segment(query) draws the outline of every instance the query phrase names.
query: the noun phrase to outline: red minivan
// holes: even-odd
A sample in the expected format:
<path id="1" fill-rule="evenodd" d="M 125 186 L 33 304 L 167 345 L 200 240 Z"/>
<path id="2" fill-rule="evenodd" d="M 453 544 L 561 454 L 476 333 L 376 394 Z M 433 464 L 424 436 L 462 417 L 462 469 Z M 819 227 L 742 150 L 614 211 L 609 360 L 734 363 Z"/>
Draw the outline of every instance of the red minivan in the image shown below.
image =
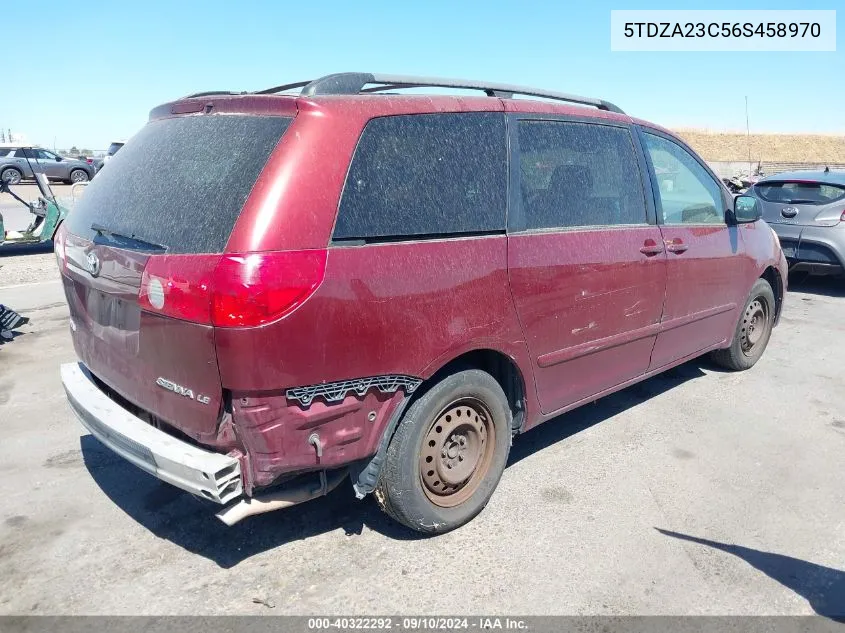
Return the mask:
<path id="1" fill-rule="evenodd" d="M 440 534 L 471 520 L 486 505 L 505 468 L 512 437 L 558 415 L 708 352 L 728 369 L 748 369 L 760 358 L 781 312 L 788 270 L 779 243 L 752 197 L 733 198 L 700 157 L 669 131 L 631 117 L 607 101 L 507 85 L 414 77 L 344 73 L 252 93 L 202 93 L 161 106 L 92 183 L 57 235 L 55 246 L 71 316 L 71 335 L 80 362 L 61 366 L 62 379 L 71 406 L 87 429 L 114 452 L 165 481 L 223 506 L 217 514 L 226 523 L 321 496 L 349 477 L 359 498 L 373 491 L 384 510 L 411 529 Z M 418 87 L 462 90 L 455 94 L 406 94 Z"/>

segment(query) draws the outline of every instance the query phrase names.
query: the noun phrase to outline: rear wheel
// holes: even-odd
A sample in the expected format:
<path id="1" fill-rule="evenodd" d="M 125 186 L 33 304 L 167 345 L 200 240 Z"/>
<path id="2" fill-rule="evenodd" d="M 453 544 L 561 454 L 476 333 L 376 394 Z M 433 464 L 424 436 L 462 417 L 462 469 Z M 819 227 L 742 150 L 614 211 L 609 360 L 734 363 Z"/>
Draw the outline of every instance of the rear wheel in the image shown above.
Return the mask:
<path id="1" fill-rule="evenodd" d="M 89 181 L 89 175 L 85 170 L 81 169 L 75 169 L 70 172 L 70 182 L 74 184 L 76 183 L 85 182 Z"/>
<path id="2" fill-rule="evenodd" d="M 753 286 L 736 329 L 734 337 L 729 348 L 715 351 L 711 355 L 714 361 L 726 368 L 739 371 L 751 368 L 761 357 L 768 343 L 774 322 L 775 308 L 775 299 L 773 291 L 769 283 L 764 279 L 758 279 Z"/>
<path id="3" fill-rule="evenodd" d="M 0 175 L 0 179 L 11 185 L 19 184 L 23 176 L 22 172 L 15 168 L 5 168 Z"/>
<path id="4" fill-rule="evenodd" d="M 447 377 L 435 385 L 409 408 L 390 443 L 376 492 L 376 496 L 383 510 L 396 520 L 415 530 L 428 533 L 443 533 L 461 526 L 476 516 L 488 502 L 505 468 L 510 446 L 511 412 L 507 399 L 500 385 L 486 372 L 474 369 L 459 372 Z"/>

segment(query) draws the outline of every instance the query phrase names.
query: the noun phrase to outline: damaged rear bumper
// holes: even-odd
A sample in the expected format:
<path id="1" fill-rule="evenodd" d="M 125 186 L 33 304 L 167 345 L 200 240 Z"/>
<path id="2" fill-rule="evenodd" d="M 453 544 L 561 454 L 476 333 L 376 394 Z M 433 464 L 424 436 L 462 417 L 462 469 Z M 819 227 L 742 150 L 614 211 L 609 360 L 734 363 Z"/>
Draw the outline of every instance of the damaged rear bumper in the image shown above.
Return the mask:
<path id="1" fill-rule="evenodd" d="M 82 424 L 99 440 L 116 453 L 143 470 L 168 483 L 199 496 L 224 505 L 243 494 L 243 485 L 239 459 L 201 449 L 167 434 L 134 415 L 119 405 L 102 392 L 87 369 L 80 362 L 61 365 L 61 379 L 70 404 Z"/>

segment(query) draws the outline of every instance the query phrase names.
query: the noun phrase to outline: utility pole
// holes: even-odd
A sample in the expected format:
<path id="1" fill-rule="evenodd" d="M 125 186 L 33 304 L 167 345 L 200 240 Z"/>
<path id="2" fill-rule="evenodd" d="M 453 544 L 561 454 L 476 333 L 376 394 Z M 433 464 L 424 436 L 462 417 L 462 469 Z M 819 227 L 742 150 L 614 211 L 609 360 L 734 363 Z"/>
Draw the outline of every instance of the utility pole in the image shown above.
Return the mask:
<path id="1" fill-rule="evenodd" d="M 749 164 L 752 160 L 751 154 L 750 135 L 750 130 L 748 108 L 748 98 L 749 97 L 745 96 L 745 106 L 746 122 L 747 142 L 748 154 L 748 158 Z"/>

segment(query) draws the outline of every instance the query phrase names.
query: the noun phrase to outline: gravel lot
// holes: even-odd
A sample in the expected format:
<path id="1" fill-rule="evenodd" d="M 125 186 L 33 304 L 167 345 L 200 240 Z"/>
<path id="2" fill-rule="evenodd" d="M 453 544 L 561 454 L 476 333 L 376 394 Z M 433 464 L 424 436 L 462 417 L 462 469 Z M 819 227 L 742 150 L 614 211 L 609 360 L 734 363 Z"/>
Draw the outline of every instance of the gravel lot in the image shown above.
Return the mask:
<path id="1" fill-rule="evenodd" d="M 71 415 L 59 383 L 58 364 L 75 360 L 68 332 L 68 316 L 50 252 L 0 257 L 0 299 L 33 319 L 13 342 L 0 346 L 0 463 L 0 614 L 383 614 L 387 613 L 648 614 L 800 614 L 845 612 L 845 408 L 845 281 L 809 279 L 790 292 L 782 322 L 760 364 L 745 374 L 726 373 L 698 360 L 555 420 L 515 441 L 510 465 L 488 508 L 470 525 L 442 537 L 422 538 L 392 524 L 371 499 L 356 502 L 349 486 L 297 509 L 251 518 L 230 529 L 216 521 L 209 506 L 140 472 L 99 445 Z"/>

